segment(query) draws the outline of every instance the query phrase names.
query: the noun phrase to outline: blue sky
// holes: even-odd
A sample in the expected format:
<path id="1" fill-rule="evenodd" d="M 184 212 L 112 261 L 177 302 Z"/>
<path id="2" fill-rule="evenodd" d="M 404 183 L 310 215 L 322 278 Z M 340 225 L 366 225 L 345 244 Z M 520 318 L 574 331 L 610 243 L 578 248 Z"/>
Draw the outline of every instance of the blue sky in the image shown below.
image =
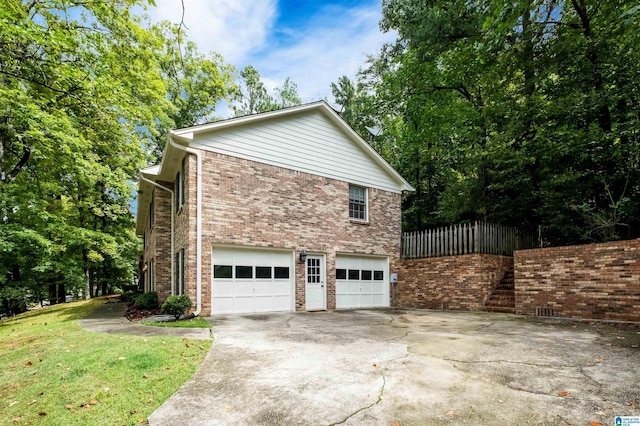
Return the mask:
<path id="1" fill-rule="evenodd" d="M 214 51 L 220 53 L 227 62 L 239 69 L 252 64 L 260 73 L 269 89 L 279 86 L 289 76 L 298 86 L 298 91 L 304 103 L 326 98 L 332 102 L 330 84 L 343 74 L 353 78 L 366 59 L 366 55 L 378 52 L 383 43 L 393 41 L 396 35 L 380 33 L 378 25 L 381 15 L 381 0 L 329 0 L 325 1 L 301 0 L 185 0 L 185 21 L 190 39 L 196 42 L 201 52 Z M 157 7 L 150 7 L 147 12 L 153 21 L 164 20 L 179 22 L 182 11 L 181 0 L 156 0 Z M 229 113 L 223 108 L 215 115 L 224 115 Z"/>

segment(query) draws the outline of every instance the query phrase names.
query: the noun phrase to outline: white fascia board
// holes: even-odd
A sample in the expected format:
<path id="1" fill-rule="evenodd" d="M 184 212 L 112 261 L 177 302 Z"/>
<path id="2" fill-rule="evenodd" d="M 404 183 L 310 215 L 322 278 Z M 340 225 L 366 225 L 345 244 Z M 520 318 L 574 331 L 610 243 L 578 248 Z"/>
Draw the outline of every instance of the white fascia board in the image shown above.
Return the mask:
<path id="1" fill-rule="evenodd" d="M 267 120 L 275 117 L 284 116 L 296 113 L 319 108 L 323 106 L 328 109 L 332 110 L 325 101 L 320 101 L 282 109 L 262 113 L 252 114 L 244 116 L 232 118 L 211 123 L 204 124 L 171 131 L 171 134 L 178 137 L 193 139 L 194 134 L 196 134 L 210 131 L 244 125 L 253 122 Z"/>
<path id="2" fill-rule="evenodd" d="M 155 182 L 159 180 L 172 181 L 182 158 L 185 152 L 175 149 L 169 142 L 169 138 L 173 138 L 178 143 L 187 147 L 194 134 L 189 132 L 184 132 L 180 135 L 173 135 L 174 131 L 170 131 L 167 140 L 160 164 L 147 167 L 139 171 L 140 175 Z M 138 185 L 138 207 L 136 221 L 136 232 L 138 236 L 143 234 L 149 212 L 150 196 L 146 196 L 154 189 L 152 185 L 139 178 Z"/>
<path id="3" fill-rule="evenodd" d="M 144 232 L 144 229 L 149 212 L 149 206 L 151 199 L 150 193 L 153 191 L 153 186 L 147 182 L 141 179 L 138 180 L 137 202 L 136 225 L 136 234 L 141 236 Z M 153 165 L 140 170 L 139 175 L 153 181 L 156 181 L 160 172 L 160 165 Z"/>
<path id="4" fill-rule="evenodd" d="M 151 179 L 156 176 L 159 175 L 160 169 L 160 165 L 154 165 L 142 169 L 140 170 L 140 174 L 144 174 L 146 177 Z"/>

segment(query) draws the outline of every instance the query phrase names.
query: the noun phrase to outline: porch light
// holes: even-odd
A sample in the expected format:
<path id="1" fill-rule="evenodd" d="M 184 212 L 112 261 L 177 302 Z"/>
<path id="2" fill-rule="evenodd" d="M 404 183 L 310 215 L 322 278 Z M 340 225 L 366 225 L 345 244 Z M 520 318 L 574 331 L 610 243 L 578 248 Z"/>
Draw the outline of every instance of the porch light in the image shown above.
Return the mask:
<path id="1" fill-rule="evenodd" d="M 305 263 L 307 258 L 307 254 L 306 254 L 305 250 L 302 250 L 299 255 L 299 259 L 300 263 Z"/>

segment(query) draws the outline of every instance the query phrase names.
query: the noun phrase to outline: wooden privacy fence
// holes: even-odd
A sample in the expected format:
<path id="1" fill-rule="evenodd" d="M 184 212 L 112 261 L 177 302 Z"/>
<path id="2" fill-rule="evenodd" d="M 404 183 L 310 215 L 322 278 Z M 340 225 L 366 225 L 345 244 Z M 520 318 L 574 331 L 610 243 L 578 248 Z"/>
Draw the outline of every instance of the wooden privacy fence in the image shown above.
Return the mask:
<path id="1" fill-rule="evenodd" d="M 536 236 L 532 233 L 522 233 L 516 228 L 481 222 L 470 224 L 453 225 L 421 231 L 409 232 L 402 233 L 402 242 L 401 255 L 403 259 L 473 254 L 513 255 L 514 250 L 536 247 Z"/>

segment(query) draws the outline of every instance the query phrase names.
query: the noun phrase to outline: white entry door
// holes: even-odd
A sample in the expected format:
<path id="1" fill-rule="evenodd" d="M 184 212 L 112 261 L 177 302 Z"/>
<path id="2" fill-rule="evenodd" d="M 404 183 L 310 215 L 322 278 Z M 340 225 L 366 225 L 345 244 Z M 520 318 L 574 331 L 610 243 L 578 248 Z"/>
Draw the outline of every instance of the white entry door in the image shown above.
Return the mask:
<path id="1" fill-rule="evenodd" d="M 306 310 L 322 310 L 326 309 L 326 286 L 324 258 L 323 256 L 313 256 L 309 255 L 306 260 L 306 270 L 305 274 L 306 282 L 305 288 L 306 300 Z"/>

